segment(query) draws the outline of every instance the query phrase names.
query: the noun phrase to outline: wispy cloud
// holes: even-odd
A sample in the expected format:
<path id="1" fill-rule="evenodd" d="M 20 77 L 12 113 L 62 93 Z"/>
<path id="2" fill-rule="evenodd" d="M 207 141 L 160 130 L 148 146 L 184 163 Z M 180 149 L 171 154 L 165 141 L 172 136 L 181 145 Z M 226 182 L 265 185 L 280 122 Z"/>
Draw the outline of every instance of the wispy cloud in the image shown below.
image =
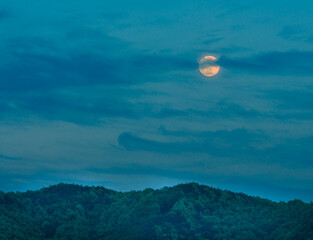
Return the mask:
<path id="1" fill-rule="evenodd" d="M 307 109 L 312 110 L 313 102 L 313 91 L 307 90 L 295 90 L 291 91 L 281 90 L 271 90 L 265 92 L 266 97 L 269 99 L 275 100 L 279 102 L 280 107 L 282 107 L 292 109 L 299 109 L 303 110 Z"/>
<path id="2" fill-rule="evenodd" d="M 0 159 L 11 160 L 19 160 L 22 158 L 9 156 L 1 154 L 0 154 Z"/>
<path id="3" fill-rule="evenodd" d="M 137 136 L 131 133 L 125 132 L 118 137 L 118 144 L 129 151 L 142 151 L 172 154 L 187 153 L 205 153 L 212 156 L 233 159 L 234 162 L 238 157 L 238 161 L 243 161 L 247 163 L 250 161 L 266 164 L 278 163 L 284 166 L 302 167 L 311 165 L 313 160 L 313 151 L 311 147 L 313 136 L 296 139 L 289 139 L 279 144 L 271 142 L 272 139 L 268 136 L 261 132 L 251 132 L 244 129 L 237 129 L 230 131 L 208 131 L 195 133 L 184 131 L 169 131 L 162 127 L 159 132 L 164 136 L 174 136 L 184 139 L 177 141 L 161 141 L 149 139 Z M 269 148 L 268 144 L 272 144 Z"/>
<path id="4" fill-rule="evenodd" d="M 54 45 L 41 39 L 37 39 L 30 44 L 21 40 L 14 45 L 10 44 L 7 50 L 7 57 L 14 60 L 2 64 L 0 68 L 1 79 L 0 82 L 0 91 L 10 92 L 19 91 L 27 91 L 77 86 L 108 85 L 126 85 L 149 81 L 162 81 L 162 78 L 152 78 L 146 76 L 152 73 L 157 73 L 159 74 L 177 70 L 186 71 L 196 69 L 197 65 L 196 61 L 179 57 L 172 56 L 140 54 L 133 55 L 131 54 L 122 58 L 117 58 L 110 54 L 101 54 L 90 52 L 78 51 L 76 52 L 70 51 L 65 54 L 60 54 L 56 51 L 51 51 Z M 77 32 L 70 35 L 71 38 L 84 38 L 84 32 Z M 110 42 L 115 42 L 109 37 L 104 40 Z M 119 45 L 114 47 L 119 50 Z M 20 46 L 17 49 L 16 44 Z M 22 44 L 17 43 L 22 41 Z"/>
<path id="5" fill-rule="evenodd" d="M 262 53 L 254 56 L 243 58 L 233 59 L 225 57 L 221 57 L 219 60 L 219 64 L 225 68 L 234 70 L 239 71 L 243 73 L 249 73 L 265 75 L 284 75 L 305 76 L 309 76 L 313 75 L 313 52 L 307 51 L 291 51 L 287 52 L 272 52 Z"/>
<path id="6" fill-rule="evenodd" d="M 300 25 L 285 25 L 277 35 L 287 40 L 293 41 L 297 41 L 310 42 L 313 37 L 313 33 L 311 29 L 307 29 Z"/>
<path id="7" fill-rule="evenodd" d="M 246 152 L 250 153 L 255 150 L 250 145 L 258 141 L 259 138 L 264 138 L 264 136 L 259 133 L 251 133 L 244 129 L 236 129 L 232 131 L 218 131 L 214 132 L 208 131 L 195 134 L 186 132 L 185 133 L 179 132 L 172 133 L 161 128 L 163 134 L 185 135 L 187 140 L 172 142 L 163 142 L 142 138 L 127 132 L 121 134 L 118 138 L 118 143 L 123 147 L 131 151 L 144 151 L 166 153 L 171 153 L 173 154 L 186 152 L 199 153 L 206 153 L 214 156 L 223 157 L 231 156 L 234 157 L 238 155 L 238 153 Z"/>
<path id="8" fill-rule="evenodd" d="M 70 122 L 82 125 L 97 125 L 101 123 L 106 119 L 114 117 L 115 118 L 124 118 L 131 119 L 140 117 L 142 113 L 139 106 L 132 104 L 121 97 L 117 98 L 112 96 L 92 98 L 83 95 L 71 96 L 55 93 L 45 92 L 42 94 L 34 93 L 9 96 L 0 101 L 0 107 L 1 111 L 0 118 L 4 119 L 10 116 L 16 118 L 17 122 L 21 118 L 30 117 L 34 116 L 42 119 L 55 121 L 56 120 Z"/>
<path id="9" fill-rule="evenodd" d="M 202 44 L 208 45 L 216 43 L 221 41 L 225 38 L 223 37 L 211 37 L 201 42 L 204 43 Z"/>

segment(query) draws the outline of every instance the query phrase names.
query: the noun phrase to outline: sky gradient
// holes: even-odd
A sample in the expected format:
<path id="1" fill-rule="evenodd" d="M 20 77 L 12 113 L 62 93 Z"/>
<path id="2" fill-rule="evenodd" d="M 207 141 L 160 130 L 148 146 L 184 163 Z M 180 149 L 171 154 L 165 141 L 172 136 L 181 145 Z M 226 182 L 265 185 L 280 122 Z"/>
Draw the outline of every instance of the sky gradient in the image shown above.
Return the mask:
<path id="1" fill-rule="evenodd" d="M 192 1 L 172 0 L 148 1 L 138 0 L 130 1 L 62 1 L 17 0 L 0 3 L 0 189 L 4 191 L 23 191 L 27 189 L 36 189 L 60 182 L 97 185 L 118 190 L 142 189 L 148 187 L 156 188 L 192 181 L 216 187 L 277 200 L 300 199 L 313 202 L 313 2 L 308 0 L 290 1 L 210 1 L 196 0 Z M 201 58 L 207 55 L 217 56 L 221 71 L 215 77 L 207 78 L 199 74 L 198 65 Z"/>

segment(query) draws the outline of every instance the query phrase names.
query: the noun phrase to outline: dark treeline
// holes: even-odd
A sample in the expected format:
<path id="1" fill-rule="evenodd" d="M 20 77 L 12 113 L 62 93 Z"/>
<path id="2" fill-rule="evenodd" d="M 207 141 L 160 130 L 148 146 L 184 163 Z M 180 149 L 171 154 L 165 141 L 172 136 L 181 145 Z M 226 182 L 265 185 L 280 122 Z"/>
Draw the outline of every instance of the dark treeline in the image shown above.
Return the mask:
<path id="1" fill-rule="evenodd" d="M 143 191 L 133 191 L 124 193 L 108 190 L 102 187 L 86 187 L 68 184 L 61 184 L 42 189 L 38 191 L 28 191 L 24 193 L 6 193 L 0 192 L 0 239 L 8 240 L 13 239 L 19 240 L 56 239 L 76 239 L 93 240 L 106 239 L 110 240 L 141 239 L 232 239 L 248 240 L 259 239 L 307 239 L 313 239 L 313 203 L 304 203 L 299 200 L 278 203 L 256 197 L 251 197 L 244 194 L 224 191 L 201 185 L 191 183 L 158 190 L 147 189 Z"/>

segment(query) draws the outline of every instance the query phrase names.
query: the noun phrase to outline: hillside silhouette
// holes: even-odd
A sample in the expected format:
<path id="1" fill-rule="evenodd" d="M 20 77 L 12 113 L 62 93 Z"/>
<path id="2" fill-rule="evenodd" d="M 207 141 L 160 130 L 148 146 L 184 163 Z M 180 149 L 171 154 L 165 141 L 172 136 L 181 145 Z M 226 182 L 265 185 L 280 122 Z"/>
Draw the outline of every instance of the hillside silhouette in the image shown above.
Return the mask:
<path id="1" fill-rule="evenodd" d="M 99 187 L 89 187 L 63 183 L 36 191 L 0 193 L 0 240 L 10 240 L 65 239 L 69 240 L 82 239 L 87 240 L 162 239 L 238 239 L 242 240 L 265 239 L 313 239 L 313 203 L 305 203 L 299 200 L 279 203 L 257 197 L 252 197 L 245 194 L 225 191 L 194 183 L 182 184 L 172 187 L 165 187 L 159 190 L 147 189 L 141 191 L 119 192 Z"/>

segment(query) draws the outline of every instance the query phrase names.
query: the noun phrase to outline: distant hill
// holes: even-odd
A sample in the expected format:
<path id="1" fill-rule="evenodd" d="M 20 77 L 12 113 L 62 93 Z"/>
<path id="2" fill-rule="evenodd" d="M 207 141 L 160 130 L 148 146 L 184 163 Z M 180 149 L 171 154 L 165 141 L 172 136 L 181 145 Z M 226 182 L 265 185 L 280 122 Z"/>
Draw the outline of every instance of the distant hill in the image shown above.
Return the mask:
<path id="1" fill-rule="evenodd" d="M 298 200 L 278 203 L 256 197 L 251 197 L 244 194 L 224 191 L 194 183 L 178 185 L 170 188 L 166 187 L 160 190 L 147 189 L 143 191 L 132 191 L 124 193 L 109 190 L 102 187 L 86 187 L 69 184 L 59 184 L 36 191 L 28 191 L 24 193 L 6 193 L 0 192 L 0 239 L 7 240 L 66 239 L 74 240 L 78 239 L 93 240 L 157 239 L 189 239 L 238 239 L 242 240 L 265 239 L 290 239 L 295 240 L 300 239 L 313 240 L 313 203 L 308 204 Z"/>

